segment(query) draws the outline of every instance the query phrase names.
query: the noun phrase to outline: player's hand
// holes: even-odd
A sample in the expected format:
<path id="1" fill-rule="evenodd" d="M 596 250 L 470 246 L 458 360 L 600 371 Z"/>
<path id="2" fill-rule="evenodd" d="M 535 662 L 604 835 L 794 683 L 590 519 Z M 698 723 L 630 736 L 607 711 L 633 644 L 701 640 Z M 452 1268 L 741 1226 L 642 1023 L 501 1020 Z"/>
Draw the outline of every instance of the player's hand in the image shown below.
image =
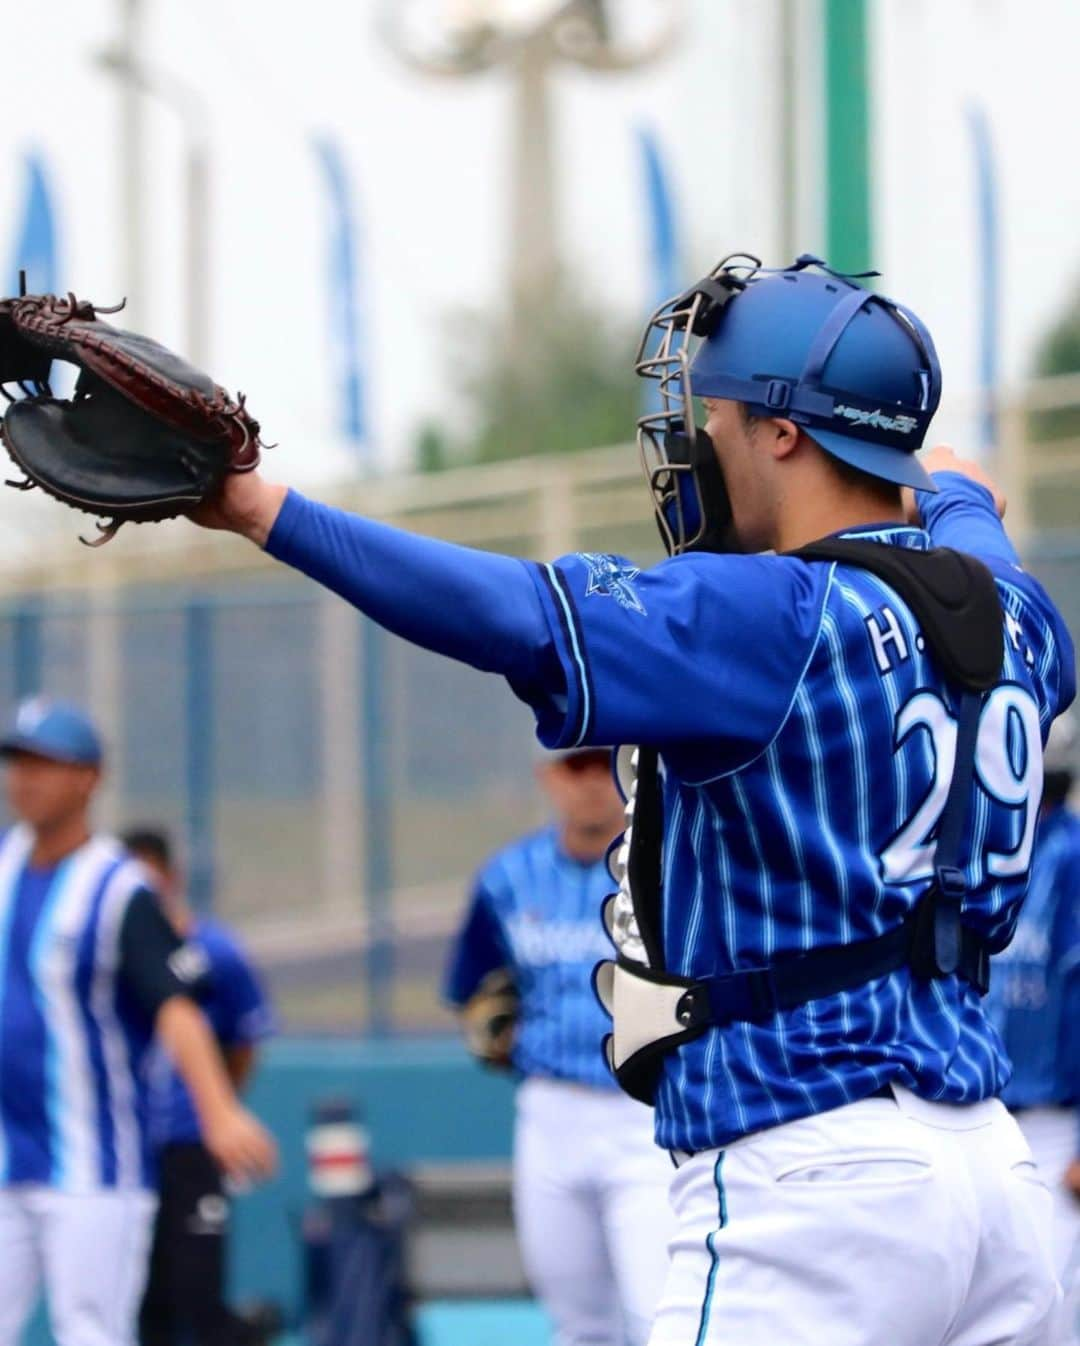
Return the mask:
<path id="1" fill-rule="evenodd" d="M 276 1169 L 278 1157 L 274 1139 L 256 1118 L 239 1104 L 231 1104 L 202 1128 L 203 1142 L 225 1174 L 235 1182 L 241 1185 L 271 1177 Z"/>
<path id="2" fill-rule="evenodd" d="M 188 516 L 201 527 L 234 532 L 249 539 L 259 546 L 264 546 L 287 494 L 286 488 L 267 482 L 257 471 L 243 473 L 230 473 L 225 477 L 219 490 L 195 507 Z"/>
<path id="3" fill-rule="evenodd" d="M 1063 1179 L 1063 1183 L 1067 1190 L 1080 1201 L 1080 1159 L 1076 1159 L 1070 1163 L 1065 1172 Z"/>
<path id="4" fill-rule="evenodd" d="M 972 460 L 960 458 L 949 445 L 942 444 L 935 446 L 921 456 L 920 462 L 928 473 L 951 472 L 964 476 L 989 490 L 993 498 L 998 515 L 1003 518 L 1006 510 L 1007 503 L 1005 495 L 981 465 Z M 915 491 L 905 487 L 902 493 L 905 515 L 909 523 L 920 525 L 921 521 Z"/>

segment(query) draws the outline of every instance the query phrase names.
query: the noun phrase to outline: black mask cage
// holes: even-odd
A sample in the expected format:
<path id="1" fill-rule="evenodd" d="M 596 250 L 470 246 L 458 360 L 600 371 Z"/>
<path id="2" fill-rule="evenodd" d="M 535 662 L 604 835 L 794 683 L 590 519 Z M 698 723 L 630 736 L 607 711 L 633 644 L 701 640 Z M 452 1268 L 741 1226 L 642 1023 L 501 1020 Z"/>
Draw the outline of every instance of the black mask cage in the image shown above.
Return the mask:
<path id="1" fill-rule="evenodd" d="M 730 502 L 713 445 L 695 419 L 689 371 L 698 343 L 712 332 L 728 302 L 742 291 L 761 267 L 759 258 L 736 252 L 725 257 L 706 278 L 659 307 L 648 321 L 636 356 L 635 373 L 658 384 L 660 407 L 638 420 L 638 445 L 661 536 L 670 556 L 689 551 L 738 551 L 733 533 Z"/>

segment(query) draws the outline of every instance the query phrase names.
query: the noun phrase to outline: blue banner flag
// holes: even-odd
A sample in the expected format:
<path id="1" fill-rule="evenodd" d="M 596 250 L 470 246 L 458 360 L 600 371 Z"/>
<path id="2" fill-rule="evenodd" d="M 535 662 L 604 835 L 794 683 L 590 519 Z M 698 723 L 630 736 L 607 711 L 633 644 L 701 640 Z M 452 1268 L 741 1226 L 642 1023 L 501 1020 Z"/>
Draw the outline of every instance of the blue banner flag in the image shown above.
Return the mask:
<path id="1" fill-rule="evenodd" d="M 365 390 L 362 363 L 362 340 L 359 296 L 358 231 L 345 162 L 339 143 L 327 135 L 314 139 L 314 149 L 322 169 L 326 192 L 329 224 L 326 275 L 332 351 L 336 361 L 339 402 L 339 423 L 342 433 L 355 445 L 362 464 L 369 467 L 370 453 Z"/>
<path id="2" fill-rule="evenodd" d="M 25 269 L 28 291 L 34 293 L 56 293 L 58 288 L 57 231 L 48 176 L 42 155 L 30 151 L 23 156 L 26 186 L 21 220 L 14 234 L 14 246 L 6 294 L 19 293 L 19 273 Z"/>
<path id="3" fill-rule="evenodd" d="M 638 134 L 648 228 L 650 294 L 656 305 L 670 297 L 679 289 L 678 266 L 678 248 L 673 200 L 659 144 L 653 130 L 639 127 Z"/>
<path id="4" fill-rule="evenodd" d="M 974 160 L 976 192 L 977 284 L 974 308 L 978 321 L 979 447 L 984 453 L 994 450 L 997 440 L 997 385 L 999 377 L 999 218 L 996 166 L 990 127 L 985 109 L 977 104 L 968 109 L 967 118 Z"/>

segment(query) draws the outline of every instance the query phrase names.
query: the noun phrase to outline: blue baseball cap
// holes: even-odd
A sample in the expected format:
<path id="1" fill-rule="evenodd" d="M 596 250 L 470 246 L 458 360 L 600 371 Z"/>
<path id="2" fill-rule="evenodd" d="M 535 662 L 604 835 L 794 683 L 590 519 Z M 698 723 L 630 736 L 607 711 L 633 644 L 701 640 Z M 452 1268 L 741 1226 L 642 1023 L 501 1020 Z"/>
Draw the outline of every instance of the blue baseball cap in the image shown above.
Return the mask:
<path id="1" fill-rule="evenodd" d="M 86 713 L 71 703 L 34 696 L 19 705 L 13 725 L 0 742 L 0 756 L 10 756 L 17 753 L 27 753 L 59 762 L 82 765 L 100 766 L 103 754 L 100 736 Z"/>
<path id="2" fill-rule="evenodd" d="M 940 366 L 929 332 L 913 312 L 833 271 L 817 258 L 804 254 L 791 268 L 758 272 L 728 304 L 696 354 L 690 371 L 693 396 L 743 401 L 756 416 L 789 418 L 831 455 L 867 473 L 898 484 L 933 491 L 937 488 L 916 457 L 941 396 Z"/>

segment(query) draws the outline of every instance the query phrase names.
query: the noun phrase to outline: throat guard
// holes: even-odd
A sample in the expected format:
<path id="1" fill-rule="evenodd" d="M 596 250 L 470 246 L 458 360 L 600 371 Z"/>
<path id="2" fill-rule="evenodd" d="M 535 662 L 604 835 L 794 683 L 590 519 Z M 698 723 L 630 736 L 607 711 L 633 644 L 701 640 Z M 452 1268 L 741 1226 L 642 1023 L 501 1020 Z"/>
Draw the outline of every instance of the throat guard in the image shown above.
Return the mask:
<path id="1" fill-rule="evenodd" d="M 714 1028 L 737 1022 L 761 1022 L 820 997 L 852 989 L 907 966 L 922 981 L 958 974 L 985 994 L 989 986 L 989 948 L 981 935 L 961 922 L 965 883 L 961 852 L 969 808 L 976 739 L 983 694 L 997 682 L 1004 657 L 1003 615 L 993 577 L 982 563 L 946 548 L 919 552 L 867 541 L 840 538 L 823 540 L 790 554 L 809 561 L 837 561 L 865 568 L 895 589 L 919 621 L 927 644 L 961 694 L 956 759 L 940 826 L 931 883 L 902 924 L 872 939 L 808 950 L 767 966 L 733 970 L 702 978 L 681 977 L 666 970 L 662 934 L 662 850 L 663 828 L 662 767 L 655 749 L 621 749 L 616 767 L 626 803 L 627 830 L 609 856 L 609 868 L 620 889 L 605 903 L 603 918 L 618 955 L 595 968 L 593 987 L 614 1025 L 604 1044 L 608 1062 L 621 1087 L 635 1099 L 652 1104 L 666 1053 Z"/>

